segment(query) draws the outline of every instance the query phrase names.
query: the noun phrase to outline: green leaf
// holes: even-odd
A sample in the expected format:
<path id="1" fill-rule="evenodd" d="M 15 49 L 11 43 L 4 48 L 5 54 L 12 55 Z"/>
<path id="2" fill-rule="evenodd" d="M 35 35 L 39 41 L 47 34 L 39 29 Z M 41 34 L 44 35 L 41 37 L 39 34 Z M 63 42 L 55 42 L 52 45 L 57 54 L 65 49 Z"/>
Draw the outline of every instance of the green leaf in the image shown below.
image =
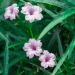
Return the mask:
<path id="1" fill-rule="evenodd" d="M 43 10 L 52 17 L 55 18 L 56 14 L 52 12 L 52 11 L 47 9 L 43 4 L 39 4 L 40 6 L 40 8 L 41 6 Z"/>
<path id="2" fill-rule="evenodd" d="M 43 3 L 55 6 L 62 8 L 64 8 L 68 7 L 66 3 L 60 2 L 56 0 L 29 0 L 35 2 Z"/>
<path id="3" fill-rule="evenodd" d="M 4 34 L 0 32 L 0 38 L 6 41 L 7 39 L 4 35 Z"/>
<path id="4" fill-rule="evenodd" d="M 68 56 L 68 60 L 71 56 L 72 54 L 72 51 L 75 49 L 71 49 L 69 52 Z M 74 47 L 75 46 L 75 42 L 71 43 L 74 44 L 72 46 Z M 75 41 L 75 39 L 72 40 Z"/>
<path id="5" fill-rule="evenodd" d="M 64 55 L 63 54 L 63 50 L 61 40 L 59 34 L 59 32 L 57 32 L 57 39 L 59 52 L 60 56 Z"/>
<path id="6" fill-rule="evenodd" d="M 66 11 L 59 15 L 51 22 L 46 26 L 39 36 L 38 39 L 40 39 L 50 30 L 58 24 L 60 23 L 67 18 L 72 15 L 75 14 L 75 9 L 73 8 L 71 8 L 67 10 Z"/>
<path id="7" fill-rule="evenodd" d="M 56 40 L 57 29 L 53 34 L 50 40 L 48 45 L 48 49 L 51 49 L 53 47 L 54 43 Z"/>
<path id="8" fill-rule="evenodd" d="M 73 50 L 75 46 L 75 37 L 74 37 L 66 51 L 59 61 L 54 70 L 52 74 L 50 75 L 56 75 L 57 71 L 59 70 L 63 63 L 66 59 L 70 52 L 70 50 Z"/>
<path id="9" fill-rule="evenodd" d="M 8 75 L 8 70 L 9 58 L 9 51 L 8 46 L 9 42 L 10 41 L 6 40 L 6 43 L 4 55 L 4 66 L 3 71 L 3 75 Z"/>
<path id="10" fill-rule="evenodd" d="M 75 5 L 75 0 L 68 0 L 66 1 L 73 5 Z"/>
<path id="11" fill-rule="evenodd" d="M 0 32 L 0 38 L 3 40 L 5 40 L 6 46 L 5 45 L 4 57 L 4 66 L 3 71 L 3 75 L 8 75 L 8 67 L 9 55 L 9 51 L 8 46 L 9 42 L 6 36 L 3 36 L 5 35 Z"/>
<path id="12" fill-rule="evenodd" d="M 19 42 L 13 43 L 13 44 L 8 47 L 10 48 L 14 48 L 19 46 L 25 43 L 27 41 L 25 39 Z"/>

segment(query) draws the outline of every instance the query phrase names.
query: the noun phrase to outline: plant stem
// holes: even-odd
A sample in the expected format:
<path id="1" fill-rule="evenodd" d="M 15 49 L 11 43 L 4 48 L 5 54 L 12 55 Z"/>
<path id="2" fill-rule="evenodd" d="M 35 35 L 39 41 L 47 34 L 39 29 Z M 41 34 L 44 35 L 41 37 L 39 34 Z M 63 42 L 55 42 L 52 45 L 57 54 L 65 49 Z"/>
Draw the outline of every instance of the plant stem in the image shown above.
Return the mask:
<path id="1" fill-rule="evenodd" d="M 30 31 L 31 37 L 33 38 L 32 26 L 32 24 L 29 29 Z"/>

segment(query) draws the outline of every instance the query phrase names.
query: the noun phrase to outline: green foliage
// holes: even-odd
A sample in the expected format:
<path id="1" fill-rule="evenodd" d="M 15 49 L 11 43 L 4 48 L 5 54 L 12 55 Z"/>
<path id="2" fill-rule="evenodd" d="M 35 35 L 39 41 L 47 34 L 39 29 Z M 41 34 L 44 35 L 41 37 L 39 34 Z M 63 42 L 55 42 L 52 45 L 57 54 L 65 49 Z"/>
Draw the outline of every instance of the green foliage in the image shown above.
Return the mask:
<path id="1" fill-rule="evenodd" d="M 43 3 L 55 6 L 62 8 L 65 8 L 67 7 L 66 3 L 61 2 L 56 0 L 42 0 L 44 1 L 40 0 L 32 0 L 30 1 L 36 2 Z M 65 6 L 66 7 L 64 7 L 64 6 Z"/>
<path id="2" fill-rule="evenodd" d="M 35 75 L 70 75 L 75 75 L 75 49 L 74 51 L 75 45 L 75 0 L 0 0 L 0 75 Z M 43 47 L 41 48 L 49 50 L 51 52 L 55 53 L 56 57 L 56 66 L 54 68 L 50 68 L 46 69 L 42 68 L 39 61 L 38 62 L 37 57 L 33 58 L 34 59 L 29 59 L 26 57 L 26 53 L 24 52 L 22 48 L 25 42 L 26 43 L 29 39 L 30 38 L 41 39 L 42 43 L 43 41 Z M 41 8 L 42 6 L 43 11 L 42 13 L 44 17 L 41 21 L 37 21 L 32 23 L 27 22 L 21 12 L 19 12 L 19 16 L 15 19 L 17 20 L 9 21 L 11 20 L 5 20 L 3 14 L 4 16 L 5 8 L 14 3 L 17 3 L 21 11 L 21 8 L 24 4 L 24 2 L 28 2 L 28 1 L 32 3 L 32 4 L 39 5 Z"/>
<path id="3" fill-rule="evenodd" d="M 51 22 L 46 26 L 48 27 L 45 27 L 45 28 L 41 33 L 38 39 L 40 39 L 50 30 L 59 23 L 61 22 L 68 17 L 74 14 L 75 14 L 75 12 L 74 8 L 73 8 L 66 10 L 66 11 L 59 15 Z"/>
<path id="4" fill-rule="evenodd" d="M 71 51 L 74 49 L 75 45 L 75 38 L 74 38 L 71 43 L 69 47 L 68 47 L 66 51 L 61 58 L 55 68 L 52 74 L 50 75 L 55 75 L 56 73 L 59 69 L 63 63 L 66 59 L 69 54 L 70 56 Z"/>

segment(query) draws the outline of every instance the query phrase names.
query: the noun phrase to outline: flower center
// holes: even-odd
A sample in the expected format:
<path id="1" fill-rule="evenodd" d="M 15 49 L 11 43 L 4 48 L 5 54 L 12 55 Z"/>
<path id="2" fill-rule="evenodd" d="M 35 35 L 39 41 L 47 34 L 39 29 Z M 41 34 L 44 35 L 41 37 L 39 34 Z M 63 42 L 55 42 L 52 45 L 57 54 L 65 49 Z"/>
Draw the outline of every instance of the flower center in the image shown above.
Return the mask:
<path id="1" fill-rule="evenodd" d="M 51 59 L 49 58 L 51 57 L 47 56 L 46 55 L 45 62 L 47 62 Z"/>
<path id="2" fill-rule="evenodd" d="M 13 13 L 14 12 L 13 7 L 10 7 L 10 12 Z"/>
<path id="3" fill-rule="evenodd" d="M 32 9 L 31 7 L 29 10 L 30 15 L 33 15 L 34 11 L 33 7 Z"/>
<path id="4" fill-rule="evenodd" d="M 32 50 L 36 51 L 34 50 L 36 50 L 36 46 L 32 46 Z"/>

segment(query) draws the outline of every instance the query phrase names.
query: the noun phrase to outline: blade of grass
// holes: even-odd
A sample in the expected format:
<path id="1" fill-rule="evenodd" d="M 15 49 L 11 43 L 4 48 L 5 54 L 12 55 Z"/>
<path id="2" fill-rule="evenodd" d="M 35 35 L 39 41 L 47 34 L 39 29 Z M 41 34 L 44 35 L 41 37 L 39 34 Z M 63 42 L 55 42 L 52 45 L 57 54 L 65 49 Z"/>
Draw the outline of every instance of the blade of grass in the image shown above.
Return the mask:
<path id="1" fill-rule="evenodd" d="M 16 40 L 21 40 L 25 38 L 26 37 L 23 37 L 17 36 L 9 32 L 8 33 L 9 37 L 11 37 Z"/>
<path id="2" fill-rule="evenodd" d="M 0 38 L 6 41 L 7 39 L 4 35 L 4 34 L 0 32 Z"/>
<path id="3" fill-rule="evenodd" d="M 9 48 L 13 48 L 21 45 L 25 43 L 25 39 L 24 41 L 21 41 L 16 43 L 9 46 Z"/>
<path id="4" fill-rule="evenodd" d="M 73 8 L 71 8 L 67 10 L 60 15 L 59 15 L 51 22 L 45 27 L 39 36 L 38 39 L 40 39 L 50 30 L 58 24 L 60 23 L 67 18 L 72 15 L 75 14 L 75 9 Z"/>
<path id="5" fill-rule="evenodd" d="M 44 7 L 43 6 L 43 10 L 48 13 L 51 17 L 55 18 L 56 14 L 49 10 Z"/>
<path id="6" fill-rule="evenodd" d="M 59 32 L 57 32 L 57 39 L 59 51 L 60 56 L 64 55 L 63 54 L 63 50 L 60 37 L 59 34 Z"/>
<path id="7" fill-rule="evenodd" d="M 8 66 L 9 62 L 8 64 L 9 60 L 9 51 L 8 46 L 9 42 L 10 41 L 6 40 L 6 43 L 4 55 L 4 66 L 3 71 L 3 75 L 8 75 Z"/>
<path id="8" fill-rule="evenodd" d="M 8 46 L 9 42 L 6 36 L 4 36 L 4 34 L 0 32 L 0 37 L 3 41 L 4 39 L 6 44 L 5 46 L 4 57 L 4 64 L 3 71 L 3 75 L 8 75 L 8 65 L 9 55 L 9 51 Z"/>
<path id="9" fill-rule="evenodd" d="M 61 32 L 56 29 L 51 38 L 47 47 L 49 49 L 51 49 L 53 45 L 56 40 L 56 35 L 58 31 L 59 33 Z"/>
<path id="10" fill-rule="evenodd" d="M 70 52 L 70 50 L 73 50 L 75 46 L 75 37 L 74 37 L 70 44 L 65 53 L 61 58 L 53 71 L 51 75 L 56 75 L 57 71 L 59 70 L 63 63 L 66 59 L 68 55 Z"/>
<path id="11" fill-rule="evenodd" d="M 75 0 L 65 0 L 70 4 L 75 5 Z"/>
<path id="12" fill-rule="evenodd" d="M 47 9 L 43 4 L 37 4 L 41 7 L 42 7 L 43 10 L 52 17 L 55 18 L 56 14 L 52 12 L 52 11 Z"/>
<path id="13" fill-rule="evenodd" d="M 69 60 L 71 56 L 74 49 L 72 49 L 69 51 L 68 58 Z M 75 45 L 75 42 L 72 44 Z"/>
<path id="14" fill-rule="evenodd" d="M 61 2 L 60 2 L 56 0 L 29 0 L 31 1 L 41 3 L 43 3 L 55 6 L 62 8 L 65 8 L 69 6 L 65 3 Z"/>

